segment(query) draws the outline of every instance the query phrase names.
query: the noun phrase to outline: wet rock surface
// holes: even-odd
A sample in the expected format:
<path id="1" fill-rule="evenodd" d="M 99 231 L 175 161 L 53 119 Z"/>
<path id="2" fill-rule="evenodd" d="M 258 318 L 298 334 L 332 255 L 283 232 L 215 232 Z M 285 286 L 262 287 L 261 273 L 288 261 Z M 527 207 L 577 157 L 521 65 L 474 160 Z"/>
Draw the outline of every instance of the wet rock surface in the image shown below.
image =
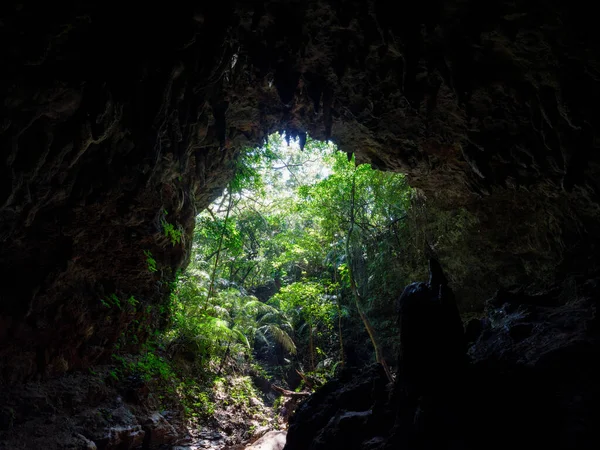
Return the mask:
<path id="1" fill-rule="evenodd" d="M 478 337 L 468 350 L 468 361 L 461 372 L 452 374 L 440 367 L 436 375 L 440 389 L 425 390 L 405 379 L 401 366 L 394 385 L 387 385 L 381 370 L 376 366 L 355 374 L 344 373 L 340 380 L 330 382 L 302 405 L 291 421 L 286 450 L 338 448 L 357 449 L 418 449 L 539 448 L 590 449 L 599 447 L 600 439 L 595 431 L 600 414 L 600 389 L 597 382 L 600 372 L 597 362 L 600 351 L 600 330 L 597 324 L 600 278 L 577 280 L 577 294 L 565 296 L 564 285 L 535 295 L 528 295 L 520 291 L 498 294 L 487 303 L 488 309 Z M 519 297 L 519 307 L 505 300 Z"/>
<path id="2" fill-rule="evenodd" d="M 172 450 L 201 450 L 205 449 L 214 450 L 282 450 L 286 441 L 287 430 L 272 430 L 256 434 L 261 437 L 255 437 L 249 441 L 253 443 L 239 444 L 231 444 L 231 437 L 224 433 L 213 430 L 207 429 L 199 432 L 192 433 L 192 437 L 188 439 L 182 444 L 172 447 Z"/>
<path id="3" fill-rule="evenodd" d="M 245 448 L 245 450 L 282 450 L 285 446 L 287 431 L 270 431 L 263 436 L 251 445 Z"/>

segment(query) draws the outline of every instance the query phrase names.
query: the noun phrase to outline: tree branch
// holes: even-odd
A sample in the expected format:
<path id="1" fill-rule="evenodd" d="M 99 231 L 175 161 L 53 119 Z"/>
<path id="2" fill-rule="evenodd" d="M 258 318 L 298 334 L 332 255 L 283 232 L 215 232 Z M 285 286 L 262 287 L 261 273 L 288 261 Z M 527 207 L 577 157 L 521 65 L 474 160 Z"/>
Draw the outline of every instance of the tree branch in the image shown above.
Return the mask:
<path id="1" fill-rule="evenodd" d="M 280 167 L 272 167 L 273 170 L 280 170 L 285 168 L 289 169 L 291 167 L 300 167 L 309 162 L 316 162 L 316 159 L 310 160 L 312 159 L 309 159 L 297 164 L 288 164 L 284 162 L 281 160 L 284 165 Z"/>
<path id="2" fill-rule="evenodd" d="M 313 395 L 309 392 L 296 392 L 287 390 L 278 386 L 272 384 L 271 387 L 273 390 L 287 397 L 307 397 L 311 395 Z"/>
<path id="3" fill-rule="evenodd" d="M 209 301 L 214 289 L 214 284 L 218 265 L 225 233 L 227 229 L 227 224 L 230 212 L 232 208 L 233 198 L 233 193 L 231 189 L 231 185 L 230 183 L 229 192 L 230 193 L 228 206 L 226 214 L 224 221 L 223 228 L 222 232 L 220 236 L 214 265 L 211 277 L 209 288 L 203 310 L 204 313 L 208 307 Z"/>

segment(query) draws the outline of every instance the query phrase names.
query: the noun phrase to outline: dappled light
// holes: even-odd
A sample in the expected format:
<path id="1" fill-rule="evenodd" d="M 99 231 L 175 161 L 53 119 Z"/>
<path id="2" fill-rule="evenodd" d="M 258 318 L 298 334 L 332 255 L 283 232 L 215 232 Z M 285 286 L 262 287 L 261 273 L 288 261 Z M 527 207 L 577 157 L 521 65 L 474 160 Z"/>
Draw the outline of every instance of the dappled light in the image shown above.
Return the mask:
<path id="1" fill-rule="evenodd" d="M 308 138 L 301 150 L 298 140 L 289 139 L 283 134 L 273 134 L 262 147 L 246 150 L 237 163 L 232 180 L 221 196 L 197 216 L 190 265 L 180 274 L 172 296 L 172 324 L 161 338 L 175 369 L 183 364 L 188 378 L 203 379 L 209 387 L 215 378 L 233 382 L 242 373 L 252 373 L 271 386 L 263 394 L 272 403 L 277 390 L 311 392 L 332 377 L 344 366 L 359 367 L 378 361 L 392 360 L 396 349 L 393 340 L 397 332 L 391 299 L 414 272 L 415 255 L 407 257 L 411 247 L 407 226 L 413 192 L 403 175 L 376 171 L 367 164 L 359 165 L 329 142 L 321 142 Z M 192 397 L 189 401 L 191 415 L 202 421 L 206 406 Z M 223 409 L 223 402 L 211 390 L 207 401 Z M 276 421 L 282 414 L 276 406 L 273 412 Z M 188 355 L 185 364 L 180 359 L 183 354 Z M 289 404 L 283 414 L 289 416 Z M 195 396 L 185 391 L 184 396 Z"/>

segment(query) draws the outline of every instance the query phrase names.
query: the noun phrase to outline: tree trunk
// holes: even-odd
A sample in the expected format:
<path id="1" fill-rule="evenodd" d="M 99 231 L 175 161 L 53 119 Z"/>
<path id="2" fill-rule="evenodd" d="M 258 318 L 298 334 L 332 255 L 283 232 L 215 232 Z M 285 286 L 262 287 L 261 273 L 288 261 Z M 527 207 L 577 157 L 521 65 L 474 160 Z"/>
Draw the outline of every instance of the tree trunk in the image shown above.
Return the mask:
<path id="1" fill-rule="evenodd" d="M 389 381 L 393 381 L 389 367 L 384 359 L 376 339 L 374 330 L 368 318 L 362 308 L 360 294 L 357 287 L 353 271 L 352 261 L 350 249 L 350 242 L 352 234 L 354 230 L 355 220 L 355 213 L 354 209 L 356 185 L 354 174 L 352 182 L 351 197 L 350 221 L 350 225 L 346 239 L 346 244 L 345 248 L 346 252 L 346 260 L 348 267 L 348 271 L 350 283 L 351 291 L 354 298 L 356 307 L 374 348 L 376 360 L 383 368 Z"/>
<path id="2" fill-rule="evenodd" d="M 309 345 L 310 361 L 310 365 L 311 371 L 315 371 L 314 354 L 314 349 L 313 332 L 313 328 L 311 323 L 309 323 Z"/>
<path id="3" fill-rule="evenodd" d="M 220 236 L 214 264 L 210 282 L 209 289 L 207 293 L 207 297 L 204 306 L 204 312 L 208 307 L 209 302 L 214 289 L 214 284 L 222 247 L 224 236 L 226 232 L 227 228 L 227 224 L 233 201 L 233 193 L 230 185 L 229 190 L 230 197 L 223 226 L 223 230 Z"/>
<path id="4" fill-rule="evenodd" d="M 339 290 L 339 285 L 337 289 L 338 290 L 337 295 L 337 302 L 336 302 L 338 313 L 338 330 L 340 349 L 340 361 L 342 366 L 346 365 L 345 364 L 345 360 L 343 343 L 342 324 L 341 296 Z M 333 273 L 334 281 L 337 285 L 337 272 L 335 269 L 335 258 L 334 260 L 334 269 Z"/>

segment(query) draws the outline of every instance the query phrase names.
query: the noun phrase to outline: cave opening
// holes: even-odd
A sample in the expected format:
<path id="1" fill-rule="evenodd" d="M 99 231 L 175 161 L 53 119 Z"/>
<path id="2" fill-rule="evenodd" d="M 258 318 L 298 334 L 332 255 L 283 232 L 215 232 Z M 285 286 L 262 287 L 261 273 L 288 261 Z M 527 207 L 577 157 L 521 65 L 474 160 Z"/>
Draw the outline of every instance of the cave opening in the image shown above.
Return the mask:
<path id="1" fill-rule="evenodd" d="M 176 445 L 182 435 L 183 413 L 220 417 L 226 425 L 217 436 L 194 428 L 193 447 L 222 447 L 249 441 L 269 423 L 252 385 L 273 392 L 266 367 L 245 367 L 240 356 L 254 345 L 256 359 L 290 366 L 290 382 L 320 385 L 319 366 L 340 375 L 308 399 L 292 420 L 286 449 L 481 448 L 598 448 L 600 322 L 599 318 L 600 166 L 597 107 L 600 90 L 595 16 L 567 1 L 531 2 L 428 1 L 403 5 L 399 16 L 392 1 L 354 0 L 175 2 L 166 6 L 127 9 L 92 0 L 61 8 L 24 1 L 8 2 L 0 12 L 0 150 L 0 448 L 153 448 Z M 317 222 L 327 213 L 327 227 L 303 226 L 302 245 L 286 248 L 262 275 L 239 260 L 261 264 L 271 256 L 264 249 L 278 241 L 256 231 L 292 223 L 247 213 L 246 218 L 204 215 L 213 250 L 199 258 L 191 252 L 197 215 L 230 185 L 238 155 L 278 129 L 324 141 L 331 139 L 358 161 L 386 171 L 403 173 L 417 191 L 410 202 L 402 250 L 392 264 L 381 256 L 398 250 L 398 243 L 357 218 L 351 234 L 346 213 L 336 241 L 316 238 L 335 235 L 333 211 L 348 209 L 348 202 L 331 201 L 319 209 L 317 201 L 330 198 L 316 188 L 336 173 L 301 191 L 309 215 L 297 223 Z M 343 356 L 347 367 L 376 359 L 410 370 L 390 384 L 381 364 L 345 372 L 328 359 Z M 188 263 L 203 281 L 197 304 L 207 321 L 195 321 L 193 309 L 183 307 L 180 296 L 194 297 Z M 353 269 L 364 309 L 380 345 L 379 359 L 351 291 Z M 390 302 L 402 292 L 419 306 L 395 315 L 380 307 L 380 297 Z M 258 416 L 248 420 L 214 405 L 217 397 Z M 237 223 L 243 220 L 260 245 L 243 247 Z M 318 272 L 281 258 L 289 252 L 299 262 L 309 248 Z M 239 309 L 262 308 L 252 318 L 222 310 L 218 299 Z M 466 330 L 448 307 L 450 297 L 459 304 Z M 280 283 L 279 306 L 264 291 Z M 428 275 L 426 260 L 432 253 L 439 265 Z M 256 330 L 254 342 L 238 330 L 241 326 Z M 278 385 L 289 399 L 306 396 Z M 361 199 L 360 168 L 356 174 L 356 199 Z M 409 317 L 396 335 L 393 321 Z M 219 265 L 211 256 L 222 241 Z M 398 277 L 396 264 L 404 265 L 406 278 Z M 381 214 L 383 224 L 401 215 Z M 283 311 L 298 299 L 303 307 Z M 393 350 L 412 340 L 406 352 Z M 314 280 L 329 279 L 327 290 Z M 351 236 L 348 252 L 342 235 Z M 222 375 L 238 371 L 235 380 Z"/>
<path id="2" fill-rule="evenodd" d="M 245 150 L 236 161 L 232 179 L 221 195 L 197 216 L 189 266 L 178 274 L 171 296 L 171 322 L 158 341 L 179 373 L 194 379 L 202 378 L 207 403 L 219 403 L 218 393 L 226 382 L 232 390 L 240 379 L 233 375 L 239 371 L 283 390 L 308 392 L 335 376 L 344 367 L 359 369 L 376 361 L 395 366 L 397 325 L 394 300 L 405 285 L 417 274 L 426 270 L 426 251 L 420 236 L 415 236 L 415 191 L 408 184 L 404 175 L 375 169 L 369 164 L 357 164 L 353 156 L 340 152 L 333 142 L 294 138 L 282 133 L 274 133 L 259 147 Z M 180 237 L 165 220 L 162 231 L 176 244 Z M 267 391 L 262 394 L 267 403 L 279 402 Z M 193 410 L 199 416 L 206 413 L 204 406 Z"/>

